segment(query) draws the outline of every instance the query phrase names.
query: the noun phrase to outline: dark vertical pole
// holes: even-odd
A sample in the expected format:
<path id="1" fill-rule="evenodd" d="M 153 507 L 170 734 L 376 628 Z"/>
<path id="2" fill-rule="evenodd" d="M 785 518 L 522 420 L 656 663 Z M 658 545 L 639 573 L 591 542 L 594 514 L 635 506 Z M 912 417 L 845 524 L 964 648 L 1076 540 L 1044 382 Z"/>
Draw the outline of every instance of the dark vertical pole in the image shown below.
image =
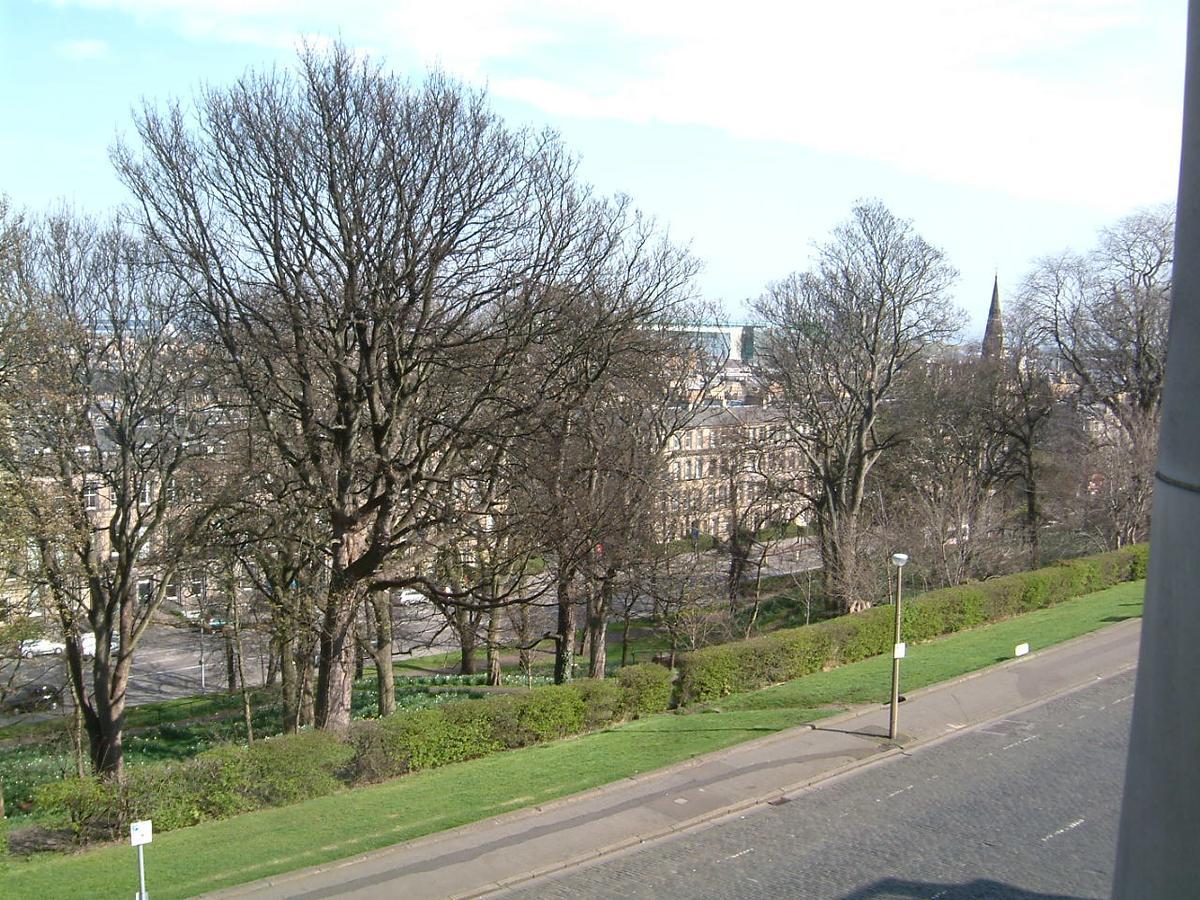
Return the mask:
<path id="1" fill-rule="evenodd" d="M 1189 2 L 1182 153 L 1176 227 L 1169 351 L 1164 394 L 1153 514 L 1152 541 L 1131 741 L 1120 827 L 1113 896 L 1119 900 L 1193 898 L 1200 885 L 1200 712 L 1194 696 L 1200 671 L 1200 527 L 1200 362 L 1200 0 Z"/>
<path id="2" fill-rule="evenodd" d="M 896 651 L 901 639 L 902 607 L 902 577 L 903 565 L 897 565 L 897 592 L 895 605 L 891 695 L 889 729 L 889 739 L 896 740 L 898 733 L 898 713 L 899 691 L 900 659 Z"/>

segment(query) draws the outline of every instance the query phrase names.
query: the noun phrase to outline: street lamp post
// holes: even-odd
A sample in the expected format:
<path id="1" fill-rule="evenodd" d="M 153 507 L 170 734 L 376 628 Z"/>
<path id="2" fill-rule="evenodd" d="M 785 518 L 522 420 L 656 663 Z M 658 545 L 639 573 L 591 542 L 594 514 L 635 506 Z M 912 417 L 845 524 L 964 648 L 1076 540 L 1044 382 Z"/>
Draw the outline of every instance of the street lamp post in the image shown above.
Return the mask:
<path id="1" fill-rule="evenodd" d="M 901 552 L 892 555 L 891 561 L 897 568 L 897 590 L 894 614 L 894 634 L 890 712 L 889 739 L 896 740 L 898 732 L 898 715 L 900 660 L 903 652 L 901 642 L 902 588 L 902 570 L 909 557 Z"/>

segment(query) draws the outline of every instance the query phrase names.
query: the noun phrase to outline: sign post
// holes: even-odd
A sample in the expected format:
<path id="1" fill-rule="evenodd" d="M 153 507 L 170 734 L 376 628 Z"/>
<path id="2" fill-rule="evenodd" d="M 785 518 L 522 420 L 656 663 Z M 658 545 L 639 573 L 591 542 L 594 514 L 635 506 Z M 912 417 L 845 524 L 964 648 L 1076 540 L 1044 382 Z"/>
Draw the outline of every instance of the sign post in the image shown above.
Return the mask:
<path id="1" fill-rule="evenodd" d="M 152 841 L 152 820 L 146 820 L 130 823 L 130 835 L 131 845 L 137 848 L 138 857 L 139 879 L 140 890 L 135 894 L 135 900 L 149 900 L 149 895 L 146 889 L 143 847 Z"/>

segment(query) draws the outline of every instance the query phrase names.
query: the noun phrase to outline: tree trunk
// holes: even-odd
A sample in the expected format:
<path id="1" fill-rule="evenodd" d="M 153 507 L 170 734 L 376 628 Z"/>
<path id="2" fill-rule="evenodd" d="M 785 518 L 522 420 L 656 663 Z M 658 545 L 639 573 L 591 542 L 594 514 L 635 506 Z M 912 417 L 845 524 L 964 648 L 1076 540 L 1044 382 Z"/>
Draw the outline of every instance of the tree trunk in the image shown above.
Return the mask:
<path id="1" fill-rule="evenodd" d="M 279 649 L 280 639 L 277 637 L 273 637 L 270 642 L 267 657 L 268 655 L 267 667 L 263 683 L 265 687 L 273 687 L 280 674 L 281 655 Z"/>
<path id="2" fill-rule="evenodd" d="M 316 726 L 321 729 L 337 732 L 345 731 L 349 727 L 351 709 L 356 642 L 353 626 L 355 615 L 355 598 L 349 589 L 336 590 L 331 587 L 320 636 L 320 651 L 315 702 Z"/>
<path id="3" fill-rule="evenodd" d="M 122 710 L 120 715 L 113 714 L 85 716 L 85 724 L 90 718 L 92 725 L 88 728 L 89 750 L 93 771 L 100 776 L 114 776 L 119 778 L 123 775 L 123 701 L 119 704 Z M 115 708 L 118 704 L 111 704 L 110 709 Z"/>
<path id="4" fill-rule="evenodd" d="M 297 682 L 298 704 L 298 714 L 297 723 L 299 727 L 315 726 L 316 722 L 316 707 L 314 685 L 314 668 L 312 662 L 311 654 L 305 654 L 303 662 L 303 667 L 299 669 Z"/>
<path id="5" fill-rule="evenodd" d="M 1030 454 L 1027 458 L 1024 475 L 1026 502 L 1026 524 L 1029 555 L 1029 569 L 1035 569 L 1040 566 L 1040 508 L 1036 478 L 1036 472 Z"/>
<path id="6" fill-rule="evenodd" d="M 275 642 L 279 655 L 279 668 L 283 706 L 283 725 L 285 733 L 296 733 L 299 722 L 299 692 L 297 680 L 297 668 L 295 658 L 295 639 L 290 635 L 280 634 Z"/>
<path id="7" fill-rule="evenodd" d="M 391 598 L 387 591 L 375 591 L 370 598 L 374 636 L 372 648 L 372 657 L 377 677 L 378 699 L 378 712 L 381 717 L 391 715 L 396 711 L 394 672 L 392 661 L 394 632 L 391 611 Z"/>
<path id="8" fill-rule="evenodd" d="M 608 614 L 611 607 L 612 591 L 617 569 L 609 565 L 589 612 L 588 630 L 590 646 L 589 663 L 589 674 L 591 678 L 604 679 L 607 665 L 607 634 Z"/>
<path id="9" fill-rule="evenodd" d="M 227 628 L 223 631 L 225 658 L 227 693 L 235 693 L 238 688 L 237 676 L 238 668 L 232 633 Z"/>
<path id="10" fill-rule="evenodd" d="M 477 644 L 477 636 L 473 627 L 469 623 L 459 631 L 460 647 L 460 655 L 459 674 L 464 675 L 474 675 L 477 670 L 476 658 Z"/>
<path id="11" fill-rule="evenodd" d="M 489 611 L 487 634 L 487 684 L 491 686 L 500 686 L 502 682 L 502 672 L 500 654 L 500 618 L 498 609 L 493 606 Z"/>
<path id="12" fill-rule="evenodd" d="M 529 614 L 528 607 L 523 602 L 519 608 L 517 618 L 517 637 L 519 646 L 518 659 L 520 669 L 527 681 L 527 686 L 532 686 L 532 655 L 529 646 L 531 641 L 529 629 Z"/>
<path id="13" fill-rule="evenodd" d="M 621 639 L 622 643 L 621 662 L 621 667 L 625 667 L 628 663 L 628 651 L 629 635 L 631 624 L 632 613 L 630 608 L 626 608 L 622 623 L 622 628 Z"/>
<path id="14" fill-rule="evenodd" d="M 555 637 L 555 654 L 554 683 L 559 684 L 569 683 L 573 677 L 575 642 L 575 612 L 570 596 L 569 587 L 571 576 L 569 572 L 559 572 L 556 588 L 557 612 L 557 631 Z"/>
<path id="15" fill-rule="evenodd" d="M 82 688 L 84 676 L 78 645 L 74 642 L 68 642 L 67 654 L 68 671 L 81 701 L 92 769 L 97 775 L 120 777 L 123 773 L 123 738 L 124 714 L 129 676 L 130 661 L 118 656 L 114 664 L 109 631 L 101 619 L 92 622 L 97 641 L 92 666 L 92 698 L 90 702 Z M 122 637 L 132 629 L 132 605 L 127 605 L 120 610 Z M 92 600 L 101 610 L 106 599 L 96 586 L 92 584 Z"/>

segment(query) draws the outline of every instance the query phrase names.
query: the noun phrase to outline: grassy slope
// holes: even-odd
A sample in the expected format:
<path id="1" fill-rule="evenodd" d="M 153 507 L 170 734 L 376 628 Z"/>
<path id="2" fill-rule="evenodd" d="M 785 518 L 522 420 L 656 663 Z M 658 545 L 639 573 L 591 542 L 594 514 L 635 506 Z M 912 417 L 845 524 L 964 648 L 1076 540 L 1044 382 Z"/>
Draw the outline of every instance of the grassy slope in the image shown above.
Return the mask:
<path id="1" fill-rule="evenodd" d="M 181 897 L 359 853 L 590 788 L 809 721 L 847 704 L 880 700 L 887 691 L 890 660 L 880 657 L 754 693 L 731 697 L 696 714 L 656 716 L 607 731 L 421 773 L 380 785 L 157 836 L 147 853 L 148 887 L 155 898 Z M 1114 588 L 1015 619 L 913 647 L 904 664 L 904 686 L 909 690 L 1010 658 L 1014 644 L 1028 640 L 1035 650 L 1140 614 L 1144 583 Z M 128 846 L 101 848 L 77 855 L 14 861 L 0 880 L 0 895 L 28 897 L 122 897 L 137 889 L 135 857 Z"/>

